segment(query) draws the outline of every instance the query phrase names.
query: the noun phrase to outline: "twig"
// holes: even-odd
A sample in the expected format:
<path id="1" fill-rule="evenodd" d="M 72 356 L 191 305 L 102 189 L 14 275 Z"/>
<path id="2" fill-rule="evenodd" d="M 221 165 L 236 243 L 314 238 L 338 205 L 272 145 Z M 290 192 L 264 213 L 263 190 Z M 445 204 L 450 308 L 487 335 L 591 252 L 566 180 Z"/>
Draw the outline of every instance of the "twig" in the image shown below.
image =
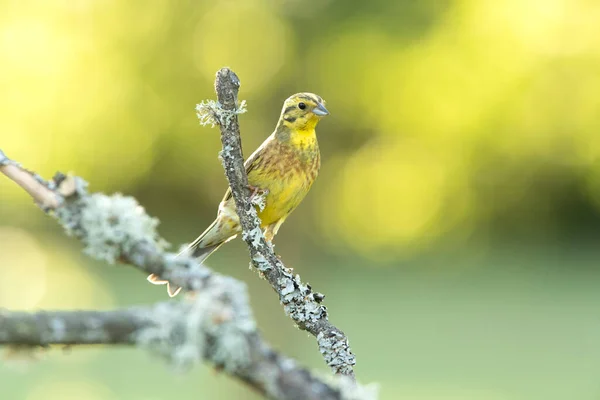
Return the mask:
<path id="1" fill-rule="evenodd" d="M 50 208 L 51 209 L 57 208 L 60 204 L 59 198 L 56 197 L 52 191 L 45 185 L 45 181 L 35 174 L 22 168 L 19 164 L 11 160 L 0 150 L 0 168 L 1 172 L 14 181 L 26 191 L 30 194 L 33 199 L 44 209 Z"/>
<path id="2" fill-rule="evenodd" d="M 152 307 L 99 312 L 95 311 L 45 311 L 34 313 L 0 311 L 0 345 L 31 346 L 54 344 L 98 344 L 103 343 L 141 345 L 161 354 L 178 366 L 188 366 L 201 359 L 205 359 L 269 397 L 275 399 L 338 399 L 343 400 L 374 399 L 376 395 L 369 388 L 364 389 L 342 379 L 328 384 L 297 365 L 294 361 L 275 352 L 258 334 L 248 303 L 245 284 L 230 278 L 217 274 L 191 258 L 164 251 L 165 243 L 156 232 L 157 221 L 146 214 L 144 210 L 133 198 L 120 195 L 89 194 L 86 189 L 87 183 L 82 179 L 57 173 L 52 181 L 46 181 L 11 160 L 0 149 L 0 171 L 28 192 L 43 210 L 53 215 L 69 234 L 78 238 L 85 244 L 85 252 L 92 257 L 110 262 L 126 262 L 148 273 L 153 273 L 197 294 L 181 302 L 160 303 Z"/>
<path id="3" fill-rule="evenodd" d="M 294 275 L 292 270 L 286 267 L 276 255 L 262 233 L 258 216 L 249 198 L 248 183 L 241 147 L 241 140 L 238 119 L 237 97 L 240 85 L 239 77 L 228 68 L 223 68 L 216 73 L 215 88 L 220 108 L 213 110 L 216 124 L 220 126 L 223 149 L 221 155 L 223 164 L 232 192 L 243 233 L 242 237 L 248 245 L 253 265 L 278 294 L 286 312 L 290 316 L 300 329 L 306 330 L 317 338 L 319 348 L 326 362 L 335 373 L 354 377 L 355 357 L 351 351 L 345 334 L 329 322 L 326 307 L 320 304 L 324 298 L 323 294 L 313 291 L 309 285 L 303 283 L 298 275 Z"/>

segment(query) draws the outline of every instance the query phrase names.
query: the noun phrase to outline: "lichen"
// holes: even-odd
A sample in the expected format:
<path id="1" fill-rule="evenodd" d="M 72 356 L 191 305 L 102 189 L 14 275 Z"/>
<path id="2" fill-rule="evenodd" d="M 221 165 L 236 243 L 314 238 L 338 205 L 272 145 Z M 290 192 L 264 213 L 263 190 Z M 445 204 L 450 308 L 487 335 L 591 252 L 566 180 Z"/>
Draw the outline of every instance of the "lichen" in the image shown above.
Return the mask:
<path id="1" fill-rule="evenodd" d="M 250 201 L 252 205 L 256 206 L 261 211 L 265 210 L 266 204 L 266 192 L 260 193 L 258 192 L 256 193 L 250 197 Z"/>
<path id="2" fill-rule="evenodd" d="M 327 308 L 320 304 L 324 296 L 319 293 L 312 292 L 310 286 L 302 283 L 298 275 L 293 275 L 290 270 L 282 269 L 282 275 L 277 282 L 280 299 L 285 311 L 298 325 L 302 329 L 312 330 L 321 320 L 327 320 Z M 322 331 L 318 333 L 317 338 L 319 349 L 327 364 L 337 373 L 347 374 L 352 372 L 352 366 L 355 365 L 355 357 L 351 352 L 346 338 L 340 331 L 332 330 L 326 333 Z"/>
<path id="3" fill-rule="evenodd" d="M 245 368 L 251 363 L 250 356 L 250 348 L 247 339 L 248 335 L 256 331 L 256 326 L 250 309 L 245 285 L 231 278 L 223 277 L 227 290 L 219 296 L 221 303 L 213 304 L 212 319 L 212 324 L 207 325 L 207 330 L 216 340 L 212 359 L 217 365 L 221 365 L 226 371 L 234 371 Z"/>
<path id="4" fill-rule="evenodd" d="M 287 278 L 281 278 L 278 280 L 278 284 L 280 288 L 279 292 L 281 296 L 285 299 L 289 301 L 294 297 L 286 298 L 289 295 L 294 293 L 295 289 L 294 283 L 291 279 Z"/>
<path id="5" fill-rule="evenodd" d="M 52 318 L 49 322 L 49 327 L 52 333 L 53 338 L 55 338 L 55 340 L 60 341 L 67 333 L 67 325 L 63 319 L 59 317 L 54 317 L 56 318 Z"/>
<path id="6" fill-rule="evenodd" d="M 219 123 L 217 112 L 220 106 L 218 102 L 214 100 L 203 100 L 202 102 L 196 105 L 196 110 L 197 116 L 199 120 L 200 125 L 204 126 L 211 125 L 212 128 Z"/>
<path id="7" fill-rule="evenodd" d="M 229 126 L 235 116 L 247 112 L 247 104 L 245 100 L 241 101 L 237 108 L 233 111 L 224 109 L 220 103 L 214 100 L 203 100 L 202 102 L 196 105 L 196 111 L 200 124 L 203 126 L 211 125 L 211 127 L 218 125 Z"/>
<path id="8" fill-rule="evenodd" d="M 255 253 L 252 258 L 254 266 L 256 269 L 262 272 L 265 272 L 269 270 L 274 269 L 273 268 L 266 258 L 261 254 L 259 253 Z"/>
<path id="9" fill-rule="evenodd" d="M 259 226 L 256 226 L 256 227 L 249 231 L 244 231 L 242 234 L 242 239 L 245 241 L 254 248 L 257 249 L 260 244 L 263 237 L 263 235 L 262 231 Z"/>
<path id="10" fill-rule="evenodd" d="M 284 307 L 285 312 L 297 323 L 303 328 L 308 325 L 314 324 L 323 319 L 327 320 L 327 313 L 326 309 L 323 305 L 319 304 L 322 299 L 322 295 L 315 296 L 315 293 L 311 290 L 310 286 L 302 283 L 299 276 L 291 274 L 291 270 L 283 268 L 281 271 L 282 275 L 277 282 L 279 288 L 280 300 Z"/>
<path id="11" fill-rule="evenodd" d="M 329 383 L 333 387 L 339 390 L 342 400 L 377 400 L 379 397 L 379 384 L 373 383 L 366 385 L 362 385 L 356 382 L 351 377 L 340 375 L 335 376 L 323 376 L 323 379 Z"/>
<path id="12" fill-rule="evenodd" d="M 197 363 L 206 355 L 212 362 L 228 371 L 235 371 L 250 365 L 250 349 L 247 339 L 249 333 L 255 332 L 256 328 L 249 306 L 245 285 L 231 278 L 219 277 L 213 279 L 213 285 L 206 287 L 192 299 L 186 299 L 187 303 L 161 303 L 152 312 L 152 318 L 156 321 L 155 325 L 141 331 L 136 338 L 137 343 L 168 359 L 179 370 L 186 370 Z"/>
<path id="13" fill-rule="evenodd" d="M 346 375 L 352 371 L 352 366 L 355 365 L 355 357 L 350 351 L 348 342 L 344 335 L 339 332 L 331 330 L 333 331 L 325 332 L 321 331 L 317 336 L 317 339 L 319 350 L 323 356 L 327 364 L 335 371 Z"/>
<path id="14" fill-rule="evenodd" d="M 228 144 L 223 147 L 223 148 L 219 153 L 219 158 L 222 160 L 227 159 L 231 159 L 233 158 L 233 154 L 231 152 L 233 149 L 234 148 L 230 145 Z"/>
<path id="15" fill-rule="evenodd" d="M 1 149 L 0 151 L 0 166 L 13 165 L 20 167 L 20 164 L 15 161 L 11 160 Z"/>
<path id="16" fill-rule="evenodd" d="M 149 216 L 134 198 L 116 194 L 112 196 L 107 196 L 103 194 L 82 195 L 71 201 L 56 211 L 56 216 L 63 226 L 68 234 L 80 238 L 85 244 L 84 252 L 93 257 L 113 264 L 123 252 L 128 252 L 139 242 L 153 243 L 163 250 L 168 244 L 158 236 L 156 229 L 159 221 Z"/>
<path id="17" fill-rule="evenodd" d="M 186 338 L 182 327 L 186 320 L 186 316 L 185 312 L 189 308 L 177 306 L 177 303 L 172 302 L 168 303 L 159 303 L 151 311 L 148 316 L 157 323 L 138 332 L 135 338 L 137 344 L 148 349 L 170 361 L 177 368 L 182 369 L 191 367 L 190 362 L 190 352 L 194 361 L 199 359 L 205 342 L 197 340 L 195 344 L 190 341 L 186 342 Z M 190 351 L 189 344 L 195 346 L 193 351 Z"/>

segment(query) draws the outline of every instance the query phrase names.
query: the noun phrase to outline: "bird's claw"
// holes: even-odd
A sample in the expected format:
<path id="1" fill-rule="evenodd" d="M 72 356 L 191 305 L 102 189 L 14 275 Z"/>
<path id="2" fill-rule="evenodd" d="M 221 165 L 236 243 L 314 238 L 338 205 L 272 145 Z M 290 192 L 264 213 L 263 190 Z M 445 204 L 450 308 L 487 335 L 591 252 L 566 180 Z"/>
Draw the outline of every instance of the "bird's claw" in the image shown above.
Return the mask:
<path id="1" fill-rule="evenodd" d="M 264 196 L 268 195 L 269 191 L 268 189 L 264 189 L 250 185 L 248 185 L 248 189 L 251 191 L 250 200 L 251 200 L 258 195 L 259 196 Z"/>

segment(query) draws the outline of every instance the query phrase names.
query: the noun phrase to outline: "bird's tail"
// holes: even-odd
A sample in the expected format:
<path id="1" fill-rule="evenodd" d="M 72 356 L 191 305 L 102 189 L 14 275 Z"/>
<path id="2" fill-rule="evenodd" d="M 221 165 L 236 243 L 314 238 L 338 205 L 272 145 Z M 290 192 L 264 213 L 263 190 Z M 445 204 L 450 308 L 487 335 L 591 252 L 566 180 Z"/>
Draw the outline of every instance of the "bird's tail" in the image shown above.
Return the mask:
<path id="1" fill-rule="evenodd" d="M 187 252 L 192 251 L 191 256 L 200 262 L 204 261 L 221 246 L 227 242 L 235 238 L 237 235 L 221 237 L 218 225 L 218 217 L 205 231 L 186 248 L 179 253 L 178 256 Z M 157 285 L 167 285 L 167 290 L 170 297 L 174 297 L 180 292 L 182 288 L 178 286 L 170 284 L 170 282 L 161 278 L 154 274 L 150 274 L 147 279 L 151 283 Z"/>

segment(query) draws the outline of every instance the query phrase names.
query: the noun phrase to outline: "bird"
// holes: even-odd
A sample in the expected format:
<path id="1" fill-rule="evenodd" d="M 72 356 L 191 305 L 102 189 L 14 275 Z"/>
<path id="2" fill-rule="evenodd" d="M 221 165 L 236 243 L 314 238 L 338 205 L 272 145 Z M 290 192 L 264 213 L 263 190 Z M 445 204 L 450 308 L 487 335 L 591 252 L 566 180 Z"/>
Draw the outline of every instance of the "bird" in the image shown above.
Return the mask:
<path id="1" fill-rule="evenodd" d="M 320 169 L 320 153 L 315 129 L 320 120 L 329 114 L 324 100 L 314 93 L 303 92 L 292 95 L 285 100 L 275 130 L 244 163 L 252 196 L 262 195 L 264 208 L 255 205 L 266 240 L 271 242 L 288 216 L 292 213 L 305 197 L 316 179 Z M 202 262 L 224 244 L 233 239 L 242 231 L 230 187 L 228 189 L 219 205 L 216 219 L 181 253 L 191 251 L 191 256 Z M 156 285 L 166 284 L 169 297 L 175 297 L 181 289 L 152 273 L 147 280 Z"/>

